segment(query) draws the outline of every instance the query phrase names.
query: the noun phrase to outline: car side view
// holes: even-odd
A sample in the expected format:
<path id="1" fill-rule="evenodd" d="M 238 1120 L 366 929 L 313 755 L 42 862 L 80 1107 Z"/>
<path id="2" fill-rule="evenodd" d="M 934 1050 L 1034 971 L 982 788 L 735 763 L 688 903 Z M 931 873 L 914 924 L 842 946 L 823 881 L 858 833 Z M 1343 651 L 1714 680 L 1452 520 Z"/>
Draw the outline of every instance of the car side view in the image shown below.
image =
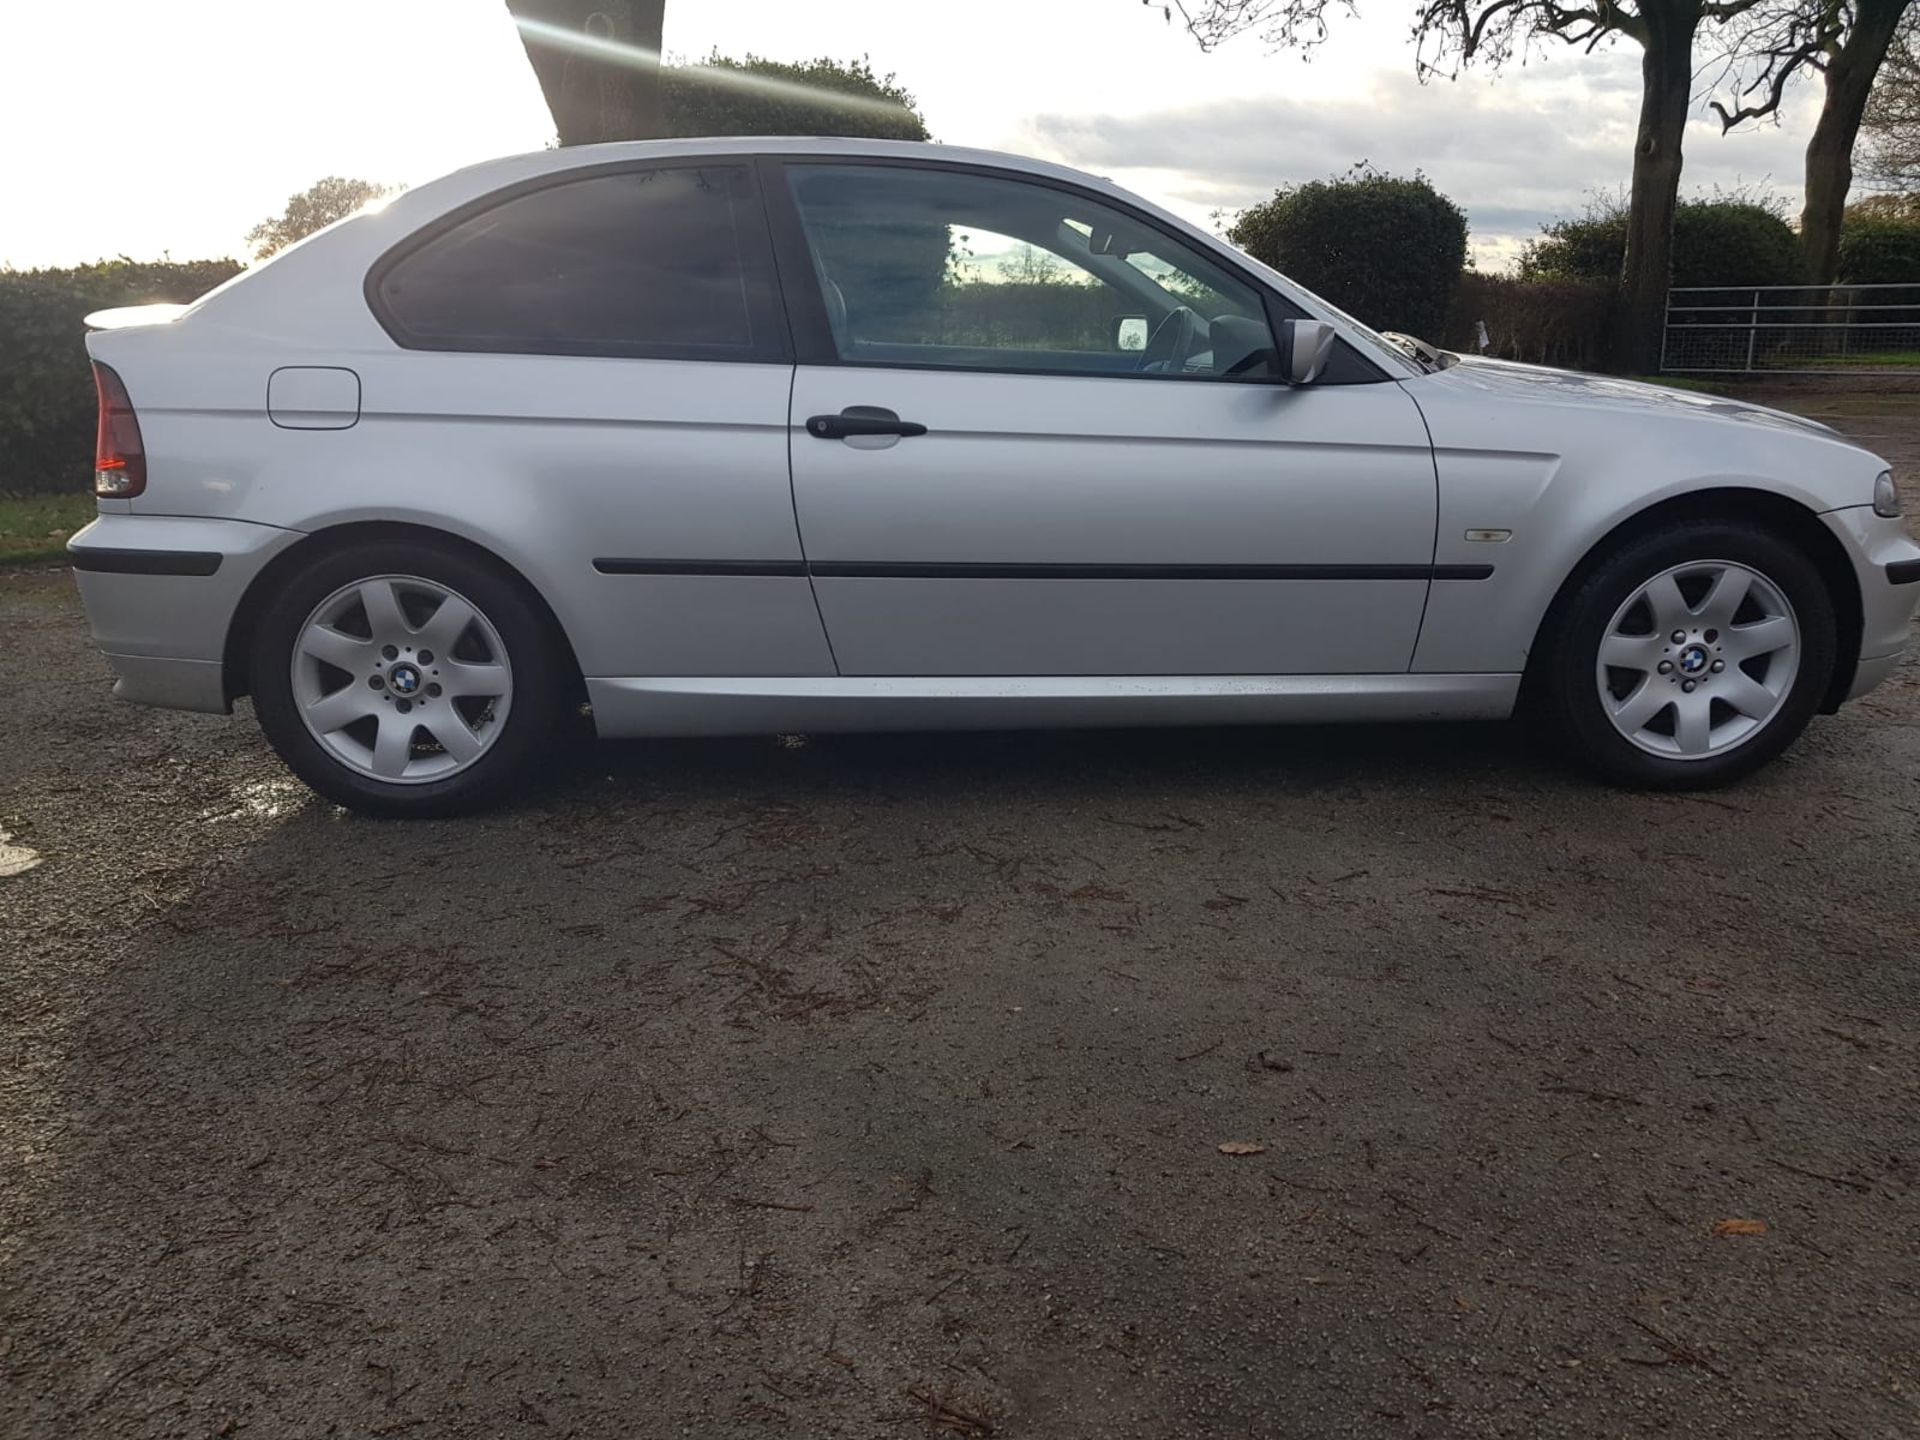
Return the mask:
<path id="1" fill-rule="evenodd" d="M 1049 164 L 938 145 L 754 138 L 568 148 L 473 166 L 327 229 L 184 308 L 103 313 L 87 338 L 100 394 L 96 519 L 69 546 L 95 636 L 129 701 L 226 714 L 243 694 L 289 768 L 328 799 L 371 814 L 427 815 L 483 805 L 530 771 L 583 700 L 602 737 L 842 730 L 1507 717 L 1525 700 L 1580 760 L 1616 783 L 1673 788 L 1718 785 L 1750 772 L 1897 665 L 1920 592 L 1920 560 L 1885 463 L 1816 423 L 1713 396 L 1427 351 L 1382 337 L 1206 232 L 1097 179 Z"/>

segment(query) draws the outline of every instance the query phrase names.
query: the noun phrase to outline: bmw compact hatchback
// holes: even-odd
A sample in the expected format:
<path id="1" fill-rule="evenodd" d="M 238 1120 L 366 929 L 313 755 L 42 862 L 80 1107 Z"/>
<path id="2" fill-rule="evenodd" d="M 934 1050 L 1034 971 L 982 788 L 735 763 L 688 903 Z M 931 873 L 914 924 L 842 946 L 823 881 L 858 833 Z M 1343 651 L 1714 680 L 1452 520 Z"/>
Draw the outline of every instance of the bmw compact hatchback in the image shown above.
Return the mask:
<path id="1" fill-rule="evenodd" d="M 286 764 L 323 796 L 364 812 L 411 816 L 485 803 L 534 766 L 584 700 L 600 735 L 1507 717 L 1524 694 L 1573 754 L 1613 781 L 1667 788 L 1725 783 L 1782 751 L 1806 724 L 1888 676 L 1907 641 L 1920 570 L 1885 463 L 1814 422 L 1718 398 L 1512 364 L 1411 354 L 1209 234 L 1086 174 L 1002 155 L 903 143 L 754 138 L 567 148 L 470 167 L 326 230 L 184 308 L 105 313 L 88 337 L 100 395 L 96 519 L 70 545 L 93 630 L 127 700 L 224 714 L 244 694 Z"/>

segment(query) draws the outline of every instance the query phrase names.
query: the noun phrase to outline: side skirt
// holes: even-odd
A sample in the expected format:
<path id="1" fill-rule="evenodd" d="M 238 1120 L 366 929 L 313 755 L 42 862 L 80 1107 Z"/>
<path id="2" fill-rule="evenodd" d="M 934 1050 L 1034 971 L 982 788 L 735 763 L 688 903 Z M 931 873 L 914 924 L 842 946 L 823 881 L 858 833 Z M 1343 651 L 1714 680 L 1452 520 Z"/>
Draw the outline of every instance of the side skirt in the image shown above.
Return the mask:
<path id="1" fill-rule="evenodd" d="M 1518 674 L 1389 674 L 1371 675 L 1100 677 L 724 677 L 588 678 L 586 684 L 598 731 L 604 738 L 883 731 L 1501 719 L 1513 713 L 1521 678 Z"/>

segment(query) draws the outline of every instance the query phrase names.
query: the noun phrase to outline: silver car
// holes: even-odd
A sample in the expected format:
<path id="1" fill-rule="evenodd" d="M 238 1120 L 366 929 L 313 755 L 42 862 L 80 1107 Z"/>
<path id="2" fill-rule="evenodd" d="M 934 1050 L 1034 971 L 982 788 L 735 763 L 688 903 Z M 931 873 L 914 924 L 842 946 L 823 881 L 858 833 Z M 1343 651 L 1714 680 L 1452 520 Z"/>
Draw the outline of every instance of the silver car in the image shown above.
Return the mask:
<path id="1" fill-rule="evenodd" d="M 1920 570 L 1885 463 L 1819 425 L 1746 404 L 1610 379 L 1471 359 L 1441 365 L 1394 344 L 1210 235 L 1089 175 L 1008 156 L 896 142 L 751 139 L 613 145 L 544 152 L 465 169 L 320 233 L 181 310 L 102 314 L 88 340 L 99 384 L 98 517 L 70 545 L 93 630 L 127 700 L 224 714 L 244 694 L 288 766 L 324 796 L 364 812 L 413 816 L 482 804 L 528 772 L 583 701 L 601 735 L 1506 717 L 1523 699 L 1599 774 L 1632 785 L 1723 784 L 1778 754 L 1809 721 L 1883 680 L 1906 645 Z"/>

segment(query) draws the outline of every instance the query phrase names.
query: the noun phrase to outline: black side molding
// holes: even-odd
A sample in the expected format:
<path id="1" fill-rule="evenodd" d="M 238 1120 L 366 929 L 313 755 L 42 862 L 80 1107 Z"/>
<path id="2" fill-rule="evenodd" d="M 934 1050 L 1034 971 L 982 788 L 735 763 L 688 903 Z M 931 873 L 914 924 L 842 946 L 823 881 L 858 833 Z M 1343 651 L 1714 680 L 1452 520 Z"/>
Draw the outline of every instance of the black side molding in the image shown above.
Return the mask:
<path id="1" fill-rule="evenodd" d="M 1194 580 L 1486 580 L 1494 574 L 1494 566 L 1482 564 L 1427 565 L 1413 564 L 1117 564 L 921 562 L 836 562 L 714 560 L 710 561 L 597 558 L 593 563 L 596 572 L 612 575 L 812 576 L 824 578 L 966 579 Z"/>
<path id="2" fill-rule="evenodd" d="M 812 562 L 811 574 L 826 578 L 1082 579 L 1087 580 L 1413 580 L 1484 580 L 1494 573 L 1491 565 L 1299 564 L 1104 564 L 893 562 Z"/>
<path id="3" fill-rule="evenodd" d="M 103 573 L 206 577 L 217 573 L 223 557 L 218 552 L 209 552 L 83 547 L 68 551 L 71 567 L 76 570 Z"/>
<path id="4" fill-rule="evenodd" d="M 1889 563 L 1886 567 L 1887 578 L 1890 584 L 1898 585 L 1920 583 L 1920 560 L 1909 560 Z"/>
<path id="5" fill-rule="evenodd" d="M 597 572 L 610 575 L 717 576 L 758 576 L 805 577 L 808 571 L 804 561 L 694 560 L 672 560 L 613 558 L 596 558 L 592 564 Z"/>

